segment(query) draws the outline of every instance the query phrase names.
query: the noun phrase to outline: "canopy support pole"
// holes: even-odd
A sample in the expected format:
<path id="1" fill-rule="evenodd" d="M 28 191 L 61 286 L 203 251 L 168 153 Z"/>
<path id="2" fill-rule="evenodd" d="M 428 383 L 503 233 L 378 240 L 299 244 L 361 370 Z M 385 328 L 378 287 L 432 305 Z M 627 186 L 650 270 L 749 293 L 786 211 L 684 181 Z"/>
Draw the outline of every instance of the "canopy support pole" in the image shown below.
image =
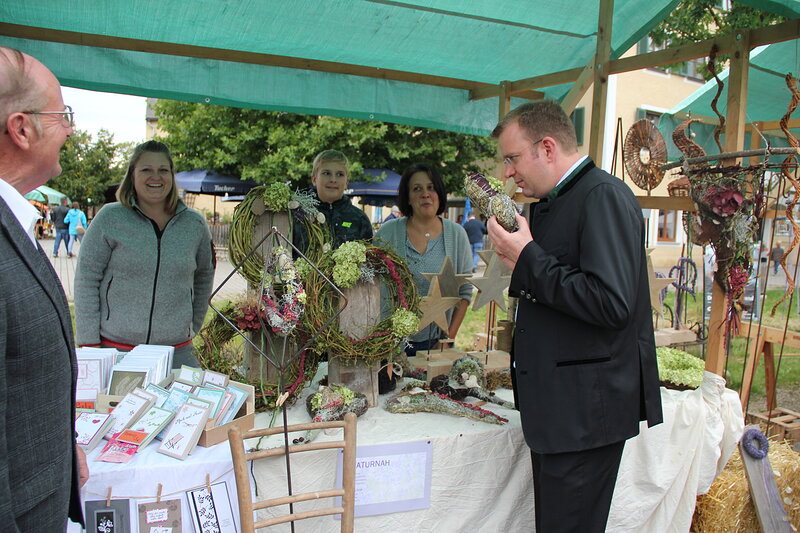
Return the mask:
<path id="1" fill-rule="evenodd" d="M 744 145 L 745 115 L 749 67 L 749 52 L 750 48 L 749 33 L 744 31 L 738 31 L 736 37 L 734 53 L 731 55 L 726 112 L 724 148 L 726 152 L 742 151 Z M 709 323 L 709 329 L 705 369 L 709 372 L 722 376 L 725 368 L 725 323 L 727 295 L 723 289 L 714 281 L 712 291 L 712 302 Z M 737 159 L 728 159 L 723 164 L 735 164 Z"/>
<path id="2" fill-rule="evenodd" d="M 601 167 L 604 139 L 604 133 L 607 105 L 609 65 L 611 46 L 611 41 L 614 0 L 601 0 L 599 9 L 596 51 L 594 59 L 593 82 L 593 91 L 589 148 L 589 155 L 597 166 Z"/>

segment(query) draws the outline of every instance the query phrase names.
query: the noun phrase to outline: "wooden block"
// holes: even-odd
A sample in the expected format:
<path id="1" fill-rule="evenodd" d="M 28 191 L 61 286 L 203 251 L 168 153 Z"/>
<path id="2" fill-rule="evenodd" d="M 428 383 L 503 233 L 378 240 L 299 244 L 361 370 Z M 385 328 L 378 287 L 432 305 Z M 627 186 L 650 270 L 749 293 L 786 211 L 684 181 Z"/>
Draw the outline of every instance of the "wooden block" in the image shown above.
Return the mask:
<path id="1" fill-rule="evenodd" d="M 429 382 L 436 376 L 444 374 L 449 374 L 451 367 L 452 369 L 453 362 L 446 359 L 432 359 L 427 361 L 426 371 L 427 373 L 427 381 Z"/>
<path id="2" fill-rule="evenodd" d="M 763 532 L 790 533 L 792 529 L 788 515 L 783 505 L 783 501 L 780 495 L 768 457 L 757 459 L 749 455 L 740 442 L 739 447 L 756 513 Z M 745 427 L 745 431 L 751 428 L 759 429 L 757 425 Z"/>
<path id="3" fill-rule="evenodd" d="M 430 360 L 447 360 L 453 362 L 469 354 L 462 350 L 453 349 L 452 347 L 447 349 L 439 350 L 431 350 L 429 353 L 425 351 L 425 356 Z M 418 352 L 419 355 L 422 352 Z"/>
<path id="4" fill-rule="evenodd" d="M 748 422 L 753 423 L 761 423 L 766 430 L 768 437 L 775 437 L 788 440 L 792 442 L 800 442 L 800 413 L 783 408 L 778 407 L 770 411 L 762 413 L 748 413 Z"/>
<path id="5" fill-rule="evenodd" d="M 687 329 L 680 329 L 676 330 L 672 328 L 663 328 L 655 331 L 655 343 L 657 347 L 666 346 L 673 344 L 680 343 L 694 342 L 698 339 L 694 331 Z"/>
<path id="6" fill-rule="evenodd" d="M 483 333 L 476 333 L 473 342 L 473 348 L 478 351 L 485 350 L 487 346 L 487 334 Z"/>

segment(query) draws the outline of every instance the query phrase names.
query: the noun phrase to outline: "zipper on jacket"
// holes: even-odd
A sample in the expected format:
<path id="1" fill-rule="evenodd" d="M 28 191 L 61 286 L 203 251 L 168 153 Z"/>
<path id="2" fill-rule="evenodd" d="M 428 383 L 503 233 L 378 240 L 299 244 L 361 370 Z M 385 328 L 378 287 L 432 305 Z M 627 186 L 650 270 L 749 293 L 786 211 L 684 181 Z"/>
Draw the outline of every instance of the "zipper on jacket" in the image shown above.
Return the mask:
<path id="1" fill-rule="evenodd" d="M 160 267 L 161 243 L 163 232 L 158 226 L 156 222 L 148 218 L 154 229 L 157 240 L 157 253 L 156 268 L 154 273 L 153 288 L 151 300 L 151 306 L 148 323 L 148 329 L 145 343 L 149 345 L 152 331 L 152 324 L 154 313 L 158 280 Z"/>
<path id="2" fill-rule="evenodd" d="M 110 305 L 109 298 L 110 288 L 113 281 L 113 275 L 109 280 L 106 291 L 106 296 L 107 314 L 106 321 L 110 320 Z"/>

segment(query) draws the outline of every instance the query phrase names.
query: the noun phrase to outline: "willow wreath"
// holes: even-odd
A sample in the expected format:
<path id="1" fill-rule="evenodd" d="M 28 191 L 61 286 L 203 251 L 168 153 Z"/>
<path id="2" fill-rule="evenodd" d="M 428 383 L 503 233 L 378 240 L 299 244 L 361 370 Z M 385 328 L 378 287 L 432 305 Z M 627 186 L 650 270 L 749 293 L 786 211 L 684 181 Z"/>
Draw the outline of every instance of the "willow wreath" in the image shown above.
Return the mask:
<path id="1" fill-rule="evenodd" d="M 338 327 L 329 327 L 318 336 L 314 346 L 315 351 L 333 356 L 352 363 L 363 362 L 369 365 L 384 359 L 391 360 L 400 345 L 406 342 L 407 337 L 418 331 L 419 318 L 419 300 L 412 274 L 403 260 L 392 251 L 367 242 L 353 241 L 342 244 L 335 252 L 324 257 L 318 267 L 331 279 L 339 280 L 337 284 L 345 289 L 359 283 L 379 282 L 383 285 L 392 310 L 391 314 L 383 319 L 361 339 L 353 339 L 343 334 Z M 306 290 L 315 302 L 306 308 L 302 321 L 302 327 L 308 335 L 319 330 L 338 310 L 338 300 L 332 286 L 313 270 L 306 279 Z"/>
<path id="2" fill-rule="evenodd" d="M 742 446 L 749 455 L 755 459 L 762 459 L 766 457 L 769 449 L 769 442 L 763 433 L 758 428 L 751 428 L 745 431 L 741 439 Z"/>
<path id="3" fill-rule="evenodd" d="M 288 394 L 286 402 L 290 404 L 296 400 L 304 385 L 312 380 L 318 368 L 319 360 L 315 353 L 307 349 L 302 352 L 299 358 L 290 365 L 286 372 L 289 382 L 281 386 L 280 382 L 267 380 L 262 381 L 249 379 L 240 372 L 243 360 L 241 339 L 237 338 L 237 331 L 226 322 L 225 317 L 244 331 L 258 331 L 261 327 L 261 322 L 258 317 L 258 312 L 262 313 L 262 320 L 266 319 L 260 309 L 256 295 L 251 294 L 239 303 L 228 302 L 219 309 L 221 314 L 217 314 L 203 327 L 194 343 L 199 362 L 203 368 L 226 374 L 233 380 L 252 385 L 255 389 L 255 408 L 259 411 L 275 409 L 278 398 L 283 394 Z M 298 340 L 301 346 L 306 341 L 301 336 Z"/>
<path id="4" fill-rule="evenodd" d="M 229 256 L 232 264 L 238 264 L 245 259 L 252 249 L 254 228 L 257 221 L 257 216 L 254 211 L 254 207 L 263 203 L 264 208 L 272 212 L 288 212 L 290 233 L 287 237 L 291 242 L 291 232 L 295 221 L 300 221 L 308 236 L 308 248 L 303 253 L 316 263 L 324 254 L 325 243 L 331 241 L 327 236 L 328 230 L 324 216 L 317 208 L 318 202 L 311 194 L 299 191 L 293 193 L 285 183 L 275 183 L 268 186 L 260 186 L 252 188 L 239 205 L 235 209 L 228 238 Z M 257 251 L 243 263 L 239 272 L 252 286 L 258 286 L 261 281 L 265 259 Z"/>

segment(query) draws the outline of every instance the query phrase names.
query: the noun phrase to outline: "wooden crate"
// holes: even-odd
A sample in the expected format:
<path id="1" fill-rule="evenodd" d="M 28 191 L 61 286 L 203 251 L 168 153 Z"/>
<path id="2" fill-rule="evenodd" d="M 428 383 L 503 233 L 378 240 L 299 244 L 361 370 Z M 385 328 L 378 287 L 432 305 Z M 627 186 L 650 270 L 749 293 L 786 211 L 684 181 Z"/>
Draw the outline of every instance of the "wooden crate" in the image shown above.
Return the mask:
<path id="1" fill-rule="evenodd" d="M 795 443 L 800 442 L 800 413 L 795 412 L 787 409 L 778 407 L 770 411 L 762 413 L 748 413 L 748 422 L 753 424 L 758 423 L 767 430 L 767 437 L 776 437 L 780 439 L 784 439 Z"/>

